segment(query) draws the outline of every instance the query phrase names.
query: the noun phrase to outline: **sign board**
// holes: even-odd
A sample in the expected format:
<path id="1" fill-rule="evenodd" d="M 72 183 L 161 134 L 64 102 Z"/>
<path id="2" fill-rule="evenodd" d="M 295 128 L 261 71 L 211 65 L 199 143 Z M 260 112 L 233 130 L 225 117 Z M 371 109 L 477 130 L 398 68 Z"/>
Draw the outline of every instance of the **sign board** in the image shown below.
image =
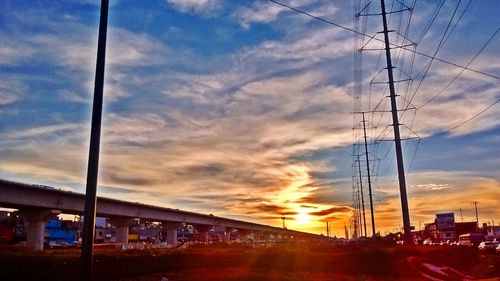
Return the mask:
<path id="1" fill-rule="evenodd" d="M 436 214 L 436 226 L 438 230 L 448 229 L 453 228 L 455 227 L 454 214 L 455 213 L 443 213 L 441 214 Z"/>

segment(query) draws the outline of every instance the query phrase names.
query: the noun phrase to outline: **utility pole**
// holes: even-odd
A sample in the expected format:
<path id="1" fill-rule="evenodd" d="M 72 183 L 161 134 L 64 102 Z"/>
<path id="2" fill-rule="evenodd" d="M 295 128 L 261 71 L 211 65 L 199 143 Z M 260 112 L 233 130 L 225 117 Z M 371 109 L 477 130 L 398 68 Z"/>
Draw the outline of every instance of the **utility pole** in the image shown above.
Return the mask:
<path id="1" fill-rule="evenodd" d="M 354 224 L 356 234 L 356 238 L 358 238 L 362 236 L 362 229 L 361 225 L 362 225 L 361 211 L 361 207 L 359 185 L 358 181 L 356 181 L 355 184 L 355 226 Z"/>
<path id="2" fill-rule="evenodd" d="M 368 151 L 368 147 L 367 140 L 365 114 L 366 113 L 362 112 L 362 116 L 363 120 L 362 121 L 363 125 L 364 139 L 365 152 L 367 171 L 367 175 L 369 191 L 369 198 L 371 215 L 372 235 L 372 237 L 374 237 L 376 232 L 375 229 L 375 225 L 374 212 L 372 194 L 371 179 L 369 162 Z"/>
<path id="3" fill-rule="evenodd" d="M 358 220 L 359 220 L 358 224 L 359 236 L 357 237 L 361 237 L 363 236 L 363 232 L 362 221 L 363 220 L 361 212 L 361 192 L 359 186 L 359 182 L 358 184 L 358 188 L 357 192 L 358 196 Z"/>
<path id="4" fill-rule="evenodd" d="M 353 238 L 356 238 L 357 236 L 357 196 L 355 180 L 353 178 L 352 182 L 353 186 L 352 184 L 353 193 L 352 191 L 353 201 L 353 211 L 352 222 Z"/>
<path id="5" fill-rule="evenodd" d="M 96 196 L 99 160 L 101 121 L 102 117 L 103 91 L 104 83 L 105 61 L 108 14 L 109 4 L 109 0 L 101 0 L 100 18 L 99 27 L 97 56 L 93 105 L 90 142 L 86 189 L 84 216 L 84 223 L 82 237 L 82 248 L 81 252 L 82 270 L 82 280 L 87 281 L 92 280 L 93 262 L 93 251 L 95 228 L 96 202 L 97 198 Z"/>
<path id="6" fill-rule="evenodd" d="M 479 227 L 478 212 L 477 208 L 477 204 L 479 203 L 478 201 L 474 201 L 470 203 L 473 204 L 474 204 L 475 208 L 476 221 L 477 227 Z"/>
<path id="7" fill-rule="evenodd" d="M 359 212 L 358 205 L 358 196 L 357 187 L 357 183 L 354 183 L 353 186 L 354 207 L 354 209 L 353 225 L 354 231 L 354 238 L 357 238 L 358 236 L 358 210 Z"/>
<path id="8" fill-rule="evenodd" d="M 393 70 L 390 47 L 389 37 L 389 33 L 386 15 L 385 4 L 384 0 L 381 0 L 381 8 L 383 25 L 383 29 L 384 36 L 386 57 L 390 96 L 392 117 L 394 134 L 394 138 L 396 154 L 400 192 L 402 212 L 404 231 L 404 242 L 410 244 L 413 242 L 411 231 L 410 219 L 406 187 L 406 183 L 400 134 L 399 128 L 398 111 L 396 100 L 396 96 L 394 84 Z"/>
<path id="9" fill-rule="evenodd" d="M 360 158 L 358 154 L 357 159 L 358 165 L 359 177 L 360 181 L 359 182 L 360 186 L 361 198 L 362 209 L 363 219 L 363 223 L 365 236 L 369 236 L 367 234 L 366 222 L 365 211 L 364 199 L 363 188 L 362 180 L 361 167 Z"/>
<path id="10" fill-rule="evenodd" d="M 326 222 L 326 229 L 327 237 L 329 238 L 330 237 L 329 222 Z"/>
<path id="11" fill-rule="evenodd" d="M 462 208 L 460 208 L 460 211 L 461 221 L 463 224 L 463 219 Z"/>

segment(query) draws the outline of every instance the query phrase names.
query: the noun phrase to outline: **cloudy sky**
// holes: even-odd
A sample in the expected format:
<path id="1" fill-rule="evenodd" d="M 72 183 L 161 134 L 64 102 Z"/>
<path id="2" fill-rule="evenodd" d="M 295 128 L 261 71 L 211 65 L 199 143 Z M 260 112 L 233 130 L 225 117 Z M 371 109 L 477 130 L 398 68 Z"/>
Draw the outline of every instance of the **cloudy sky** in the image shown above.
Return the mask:
<path id="1" fill-rule="evenodd" d="M 334 234 L 341 236 L 352 215 L 353 175 L 357 175 L 356 155 L 363 152 L 362 142 L 361 116 L 352 112 L 369 111 L 366 115 L 376 223 L 382 233 L 396 229 L 402 223 L 390 116 L 384 57 L 381 52 L 381 16 L 363 16 L 380 12 L 378 0 L 365 7 L 365 1 L 283 0 L 285 4 L 368 35 L 355 37 L 355 33 L 293 11 L 270 1 L 176 0 L 137 1 L 111 0 L 106 65 L 105 95 L 98 194 L 102 196 L 223 216 L 279 226 L 284 215 L 289 228 L 325 234 L 325 222 L 331 221 Z M 401 119 L 405 162 L 412 225 L 432 221 L 435 213 L 454 212 L 459 221 L 461 208 L 465 222 L 474 218 L 472 201 L 478 201 L 480 222 L 500 222 L 499 200 L 500 196 L 500 124 L 499 85 L 500 67 L 499 2 L 495 0 L 475 1 L 387 1 L 387 11 L 414 9 L 389 16 L 395 66 L 396 88 Z M 47 1 L 6 1 L 0 6 L 0 178 L 28 183 L 42 184 L 82 193 L 85 189 L 99 10 L 99 0 Z M 361 161 L 363 182 L 366 191 L 366 161 Z M 356 21 L 354 14 L 363 10 Z"/>

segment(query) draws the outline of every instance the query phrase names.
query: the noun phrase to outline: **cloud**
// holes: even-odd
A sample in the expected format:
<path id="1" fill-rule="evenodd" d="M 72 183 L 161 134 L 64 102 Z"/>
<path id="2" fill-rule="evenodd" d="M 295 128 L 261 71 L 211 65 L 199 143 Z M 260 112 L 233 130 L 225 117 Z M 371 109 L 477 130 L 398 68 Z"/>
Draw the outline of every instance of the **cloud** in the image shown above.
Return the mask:
<path id="1" fill-rule="evenodd" d="M 21 98 L 24 94 L 26 87 L 20 82 L 14 80 L 1 77 L 0 78 L 0 106 L 2 106 L 10 104 L 15 102 Z"/>
<path id="2" fill-rule="evenodd" d="M 59 133 L 63 133 L 66 131 L 72 132 L 83 127 L 79 124 L 59 124 L 55 125 L 50 125 L 33 128 L 27 129 L 26 130 L 9 132 L 6 136 L 7 139 L 14 139 L 33 138 L 37 138 L 42 137 L 49 134 L 54 135 Z"/>
<path id="3" fill-rule="evenodd" d="M 350 206 L 352 199 L 351 178 L 341 171 L 350 169 L 342 158 L 349 157 L 353 139 L 352 63 L 352 39 L 350 34 L 294 13 L 262 0 L 236 9 L 226 24 L 236 20 L 249 29 L 234 32 L 248 32 L 253 23 L 273 23 L 264 31 L 275 32 L 277 36 L 263 36 L 250 44 L 243 43 L 224 53 L 205 54 L 195 47 L 185 45 L 179 46 L 156 34 L 111 25 L 109 31 L 105 92 L 107 102 L 103 119 L 99 195 L 250 220 L 281 226 L 281 216 L 286 215 L 288 227 L 320 232 L 324 231 L 324 221 L 333 221 L 332 228 L 343 233 L 343 225 L 352 213 Z M 39 105 L 53 114 L 49 117 L 6 129 L 0 138 L 0 173 L 1 177 L 26 179 L 72 186 L 75 191 L 83 192 L 88 147 L 89 117 L 76 116 L 86 110 L 91 100 L 95 62 L 96 29 L 70 17 L 48 23 L 42 19 L 34 21 L 49 26 L 36 32 L 28 28 L 15 33 L 3 32 L 0 51 L 2 63 L 21 71 L 26 62 L 52 71 L 41 79 L 38 72 L 9 78 L 16 83 L 1 83 L 0 103 L 19 106 L 21 98 L 36 104 L 35 94 L 55 93 L 40 100 L 54 99 L 58 102 Z M 413 220 L 431 220 L 435 209 L 456 207 L 454 201 L 442 199 L 449 194 L 466 194 L 452 199 L 465 205 L 465 198 L 474 196 L 472 190 L 485 193 L 479 199 L 490 217 L 495 213 L 488 196 L 496 199 L 494 176 L 479 177 L 468 173 L 430 172 L 411 173 L 408 182 Z M 424 137 L 446 129 L 483 108 L 497 98 L 496 84 L 468 72 L 442 96 L 418 111 L 414 121 L 408 112 L 402 120 Z M 391 179 L 380 179 L 375 187 L 377 224 L 383 230 L 396 226 L 400 220 L 399 191 Z M 437 64 L 412 102 L 421 105 L 442 87 L 445 80 L 452 78 L 456 71 Z M 206 16 L 221 15 L 221 1 L 166 1 L 180 12 Z M 309 11 L 316 15 L 334 15 L 343 20 L 330 1 L 309 1 L 291 1 L 290 5 Z M 465 134 L 498 126 L 498 109 L 493 108 L 476 120 L 489 122 L 462 127 L 456 133 Z M 372 136 L 390 137 L 390 130 L 383 125 L 390 124 L 389 114 L 381 114 L 370 120 Z M 496 57 L 491 56 L 477 61 L 477 68 L 498 68 Z M 362 96 L 373 105 L 387 93 L 374 87 L 372 97 Z M 366 56 L 364 66 L 374 66 L 378 58 L 377 54 Z M 33 84 L 38 78 L 51 87 L 43 92 Z M 298 214 L 309 214 L 310 223 L 299 225 Z M 406 105 L 409 96 L 402 93 L 401 104 Z M 388 110 L 388 102 L 382 102 L 381 110 Z M 334 154 L 339 147 L 349 152 Z M 403 135 L 413 134 L 403 126 Z M 424 63 L 416 61 L 416 70 Z"/>
<path id="4" fill-rule="evenodd" d="M 288 208 L 276 205 L 271 205 L 261 204 L 263 205 L 259 205 L 255 208 L 258 213 L 267 213 L 278 216 L 289 215 L 295 215 L 298 213 L 295 211 L 290 211 Z"/>
<path id="5" fill-rule="evenodd" d="M 190 13 L 204 15 L 212 15 L 221 9 L 222 4 L 220 0 L 166 0 L 166 2 L 173 6 L 176 9 L 183 13 Z"/>
<path id="6" fill-rule="evenodd" d="M 3 42 L 9 42 L 0 47 L 1 58 L 0 64 L 12 66 L 24 70 L 11 75 L 16 80 L 29 80 L 32 84 L 35 76 L 22 75 L 23 72 L 29 73 L 30 69 L 26 70 L 27 61 L 32 68 L 50 69 L 52 71 L 46 80 L 55 83 L 63 84 L 65 88 L 58 90 L 60 96 L 67 101 L 82 102 L 90 102 L 94 84 L 94 78 L 97 47 L 96 45 L 97 29 L 83 24 L 80 20 L 69 19 L 65 17 L 60 18 L 55 15 L 49 13 L 46 18 L 40 20 L 41 15 L 30 13 L 22 24 L 28 26 L 41 22 L 43 32 L 35 32 L 28 28 L 19 32 L 9 31 L 0 36 Z M 175 64 L 185 56 L 191 56 L 185 52 L 178 51 L 175 56 L 171 55 L 169 47 L 148 35 L 141 33 L 135 33 L 121 28 L 109 27 L 108 32 L 108 40 L 106 57 L 105 94 L 106 101 L 116 101 L 131 95 L 130 89 L 132 85 L 141 84 L 141 77 L 137 75 L 139 69 L 153 68 L 163 65 Z M 12 100 L 12 94 L 6 97 L 2 100 Z M 73 89 L 68 89 L 68 83 L 73 83 Z"/>
<path id="7" fill-rule="evenodd" d="M 419 188 L 423 188 L 427 190 L 441 190 L 454 188 L 449 184 L 438 184 L 430 183 L 428 184 L 422 184 L 414 186 L 414 187 Z"/>
<path id="8" fill-rule="evenodd" d="M 350 213 L 352 210 L 352 208 L 345 206 L 341 206 L 337 207 L 333 207 L 328 209 L 321 210 L 321 211 L 311 212 L 308 214 L 315 216 L 327 216 L 336 213 Z"/>
<path id="9" fill-rule="evenodd" d="M 298 16 L 293 12 L 285 7 L 266 1 L 256 1 L 249 7 L 244 7 L 237 9 L 233 16 L 244 28 L 250 28 L 251 24 L 257 23 L 266 24 L 277 21 L 280 16 L 286 13 Z M 338 8 L 329 1 L 294 0 L 286 2 L 286 4 L 292 7 L 308 11 L 318 17 L 328 16 L 329 17 L 335 14 Z M 310 19 L 302 15 L 298 15 L 302 20 L 310 20 Z"/>
<path id="10" fill-rule="evenodd" d="M 32 56 L 36 51 L 32 48 L 24 46 L 15 46 L 11 43 L 12 41 L 4 37 L 3 40 L 9 43 L 3 43 L 7 45 L 0 46 L 0 65 L 15 65 L 26 58 Z"/>

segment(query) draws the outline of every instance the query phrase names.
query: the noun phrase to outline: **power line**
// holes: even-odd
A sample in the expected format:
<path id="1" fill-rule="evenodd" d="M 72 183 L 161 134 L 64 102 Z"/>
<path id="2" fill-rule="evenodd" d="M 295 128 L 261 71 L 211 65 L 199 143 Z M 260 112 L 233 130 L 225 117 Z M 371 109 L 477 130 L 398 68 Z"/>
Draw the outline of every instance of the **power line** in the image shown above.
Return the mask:
<path id="1" fill-rule="evenodd" d="M 455 130 L 471 121 L 479 116 L 500 102 L 500 98 L 473 116 L 463 121 L 457 125 L 445 131 L 438 133 L 438 134 L 427 137 L 427 139 L 430 138 L 432 138 L 446 134 Z"/>
<path id="2" fill-rule="evenodd" d="M 372 37 L 364 33 L 331 21 L 317 16 L 315 16 L 309 13 L 290 6 L 282 3 L 275 0 L 267 0 L 275 4 L 286 8 L 309 17 L 340 28 L 354 33 L 368 37 Z M 500 80 L 500 76 L 498 76 L 464 66 L 436 57 L 414 50 L 404 46 L 398 46 L 390 43 L 391 47 L 395 47 L 403 49 L 414 53 L 428 58 L 432 58 L 440 62 L 464 69 L 493 78 Z M 384 42 L 384 40 L 374 37 L 372 39 L 380 42 Z"/>
<path id="3" fill-rule="evenodd" d="M 422 33 L 416 41 L 417 44 L 421 42 L 421 41 L 425 36 L 434 22 L 438 15 L 445 2 L 445 0 L 442 0 L 435 9 L 432 16 L 431 20 L 430 20 Z"/>
<path id="4" fill-rule="evenodd" d="M 440 95 L 453 83 L 458 79 L 465 70 L 466 69 L 462 69 L 452 80 L 435 95 L 431 98 L 418 107 L 418 109 L 422 108 L 423 107 L 431 102 Z M 466 66 L 467 66 L 471 65 L 474 61 L 482 52 L 498 33 L 500 30 L 500 28 L 497 28 L 497 29 L 488 40 L 475 55 L 467 64 Z"/>
<path id="5" fill-rule="evenodd" d="M 437 54 L 445 44 L 445 40 L 446 36 L 455 16 L 461 1 L 458 1 L 458 2 L 450 19 L 444 32 L 436 49 L 433 54 L 431 59 L 425 68 L 424 72 L 421 79 L 418 84 L 414 92 L 411 97 L 410 96 L 408 107 L 419 90 L 427 75 Z M 454 30 L 453 28 L 452 31 Z"/>

